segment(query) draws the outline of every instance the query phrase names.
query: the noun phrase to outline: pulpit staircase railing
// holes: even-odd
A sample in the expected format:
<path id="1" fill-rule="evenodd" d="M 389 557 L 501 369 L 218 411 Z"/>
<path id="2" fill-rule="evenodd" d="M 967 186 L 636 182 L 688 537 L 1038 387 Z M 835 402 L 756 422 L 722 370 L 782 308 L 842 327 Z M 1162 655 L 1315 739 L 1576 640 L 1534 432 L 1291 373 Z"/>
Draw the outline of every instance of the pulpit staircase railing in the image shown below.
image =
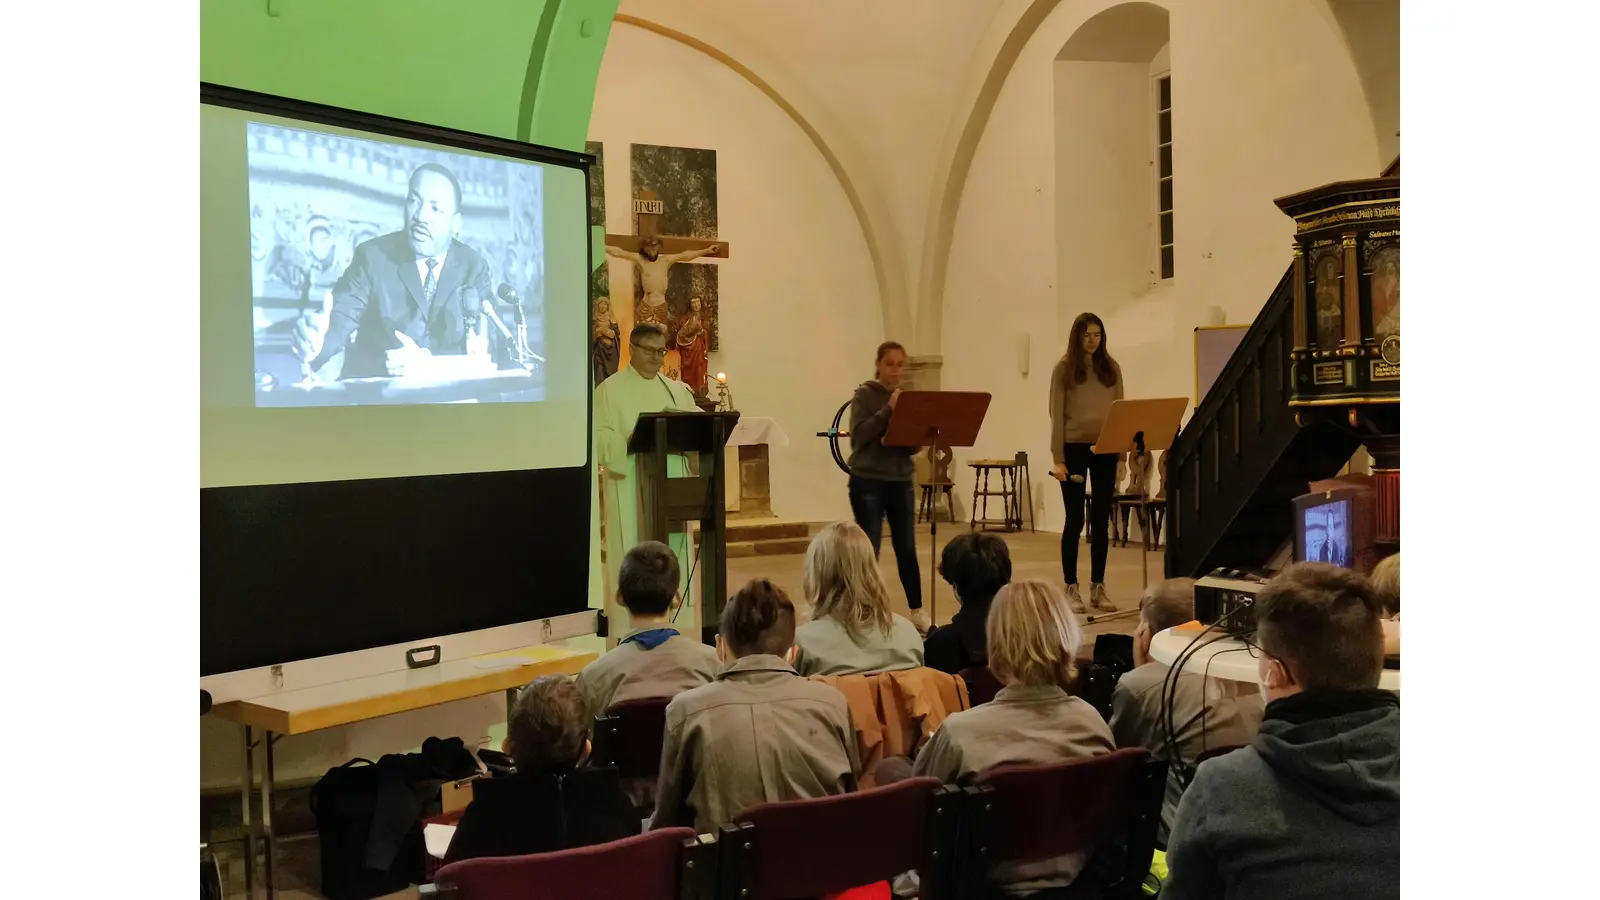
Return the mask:
<path id="1" fill-rule="evenodd" d="M 1292 498 L 1306 492 L 1309 482 L 1336 476 L 1361 444 L 1353 432 L 1326 423 L 1300 424 L 1289 402 L 1293 312 L 1293 271 L 1291 266 L 1180 434 L 1168 455 L 1166 490 L 1168 509 L 1166 569 L 1167 577 L 1198 577 L 1218 567 L 1263 567 L 1293 535 Z"/>

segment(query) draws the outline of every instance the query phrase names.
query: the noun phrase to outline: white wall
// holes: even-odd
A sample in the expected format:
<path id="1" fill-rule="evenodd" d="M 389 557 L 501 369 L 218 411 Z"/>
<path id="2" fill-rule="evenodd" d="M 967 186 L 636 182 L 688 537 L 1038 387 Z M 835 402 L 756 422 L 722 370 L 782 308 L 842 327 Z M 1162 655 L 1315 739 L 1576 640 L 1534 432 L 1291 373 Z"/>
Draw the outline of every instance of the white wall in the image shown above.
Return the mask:
<path id="1" fill-rule="evenodd" d="M 1273 198 L 1332 181 L 1377 175 L 1382 165 L 1361 85 L 1337 27 L 1310 2 L 1295 0 L 1169 0 L 1174 101 L 1176 279 L 1147 290 L 1105 273 L 1126 255 L 1127 211 L 1062 199 L 1059 172 L 1098 171 L 1101 144 L 1081 137 L 1059 139 L 1058 111 L 1086 108 L 1094 82 L 1086 79 L 1082 95 L 1062 83 L 1083 63 L 1058 63 L 1055 57 L 1080 25 L 1112 4 L 1102 0 L 1063 0 L 1031 38 L 1003 87 L 977 151 L 957 212 L 944 313 L 944 389 L 986 390 L 995 394 L 980 446 L 959 457 L 1005 455 L 1024 448 L 1035 461 L 1041 526 L 1059 529 L 1063 511 L 1055 483 L 1048 479 L 1048 380 L 1073 318 L 1087 307 L 1105 319 L 1110 349 L 1123 365 L 1129 396 L 1187 396 L 1193 391 L 1192 329 L 1216 321 L 1211 308 L 1220 308 L 1229 322 L 1250 322 L 1290 262 L 1291 221 L 1273 206 Z M 1015 335 L 1026 331 L 1034 333 L 1030 376 L 996 360 L 1013 360 Z M 1133 98 L 1131 73 L 1118 93 Z M 1066 265 L 1062 256 L 1095 264 Z"/>
<path id="2" fill-rule="evenodd" d="M 732 259 L 718 262 L 723 351 L 711 357 L 711 371 L 727 370 L 741 411 L 776 418 L 792 439 L 789 447 L 772 448 L 773 509 L 781 517 L 811 521 L 849 517 L 845 479 L 814 432 L 825 425 L 856 384 L 871 375 L 872 350 L 882 338 L 882 316 L 873 272 L 856 218 L 827 165 L 800 129 L 761 92 L 715 60 L 660 36 L 621 24 L 613 28 L 599 78 L 590 138 L 606 143 L 608 229 L 615 233 L 632 231 L 628 145 L 637 142 L 718 150 L 719 232 L 732 246 Z M 496 695 L 282 741 L 276 750 L 278 779 L 312 778 L 352 758 L 415 748 L 428 736 L 460 736 L 470 744 L 503 738 L 504 699 Z M 237 777 L 239 728 L 206 716 L 201 727 L 201 782 L 203 787 L 223 787 Z M 613 291 L 631 297 L 625 266 L 612 269 Z"/>
<path id="3" fill-rule="evenodd" d="M 814 521 L 849 517 L 844 477 L 814 431 L 825 427 L 859 382 L 872 376 L 872 352 L 884 334 L 875 277 L 858 222 L 828 164 L 799 127 L 761 91 L 712 58 L 659 35 L 620 23 L 613 28 L 599 80 L 589 139 L 605 143 L 608 231 L 631 232 L 630 143 L 709 148 L 717 150 L 719 237 L 731 244 L 731 258 L 710 264 L 720 267 L 721 351 L 711 356 L 710 372 L 726 371 L 741 413 L 775 418 L 791 438 L 788 447 L 771 447 L 772 507 L 781 518 Z M 631 274 L 626 263 L 612 261 L 612 297 L 631 297 Z"/>
<path id="4" fill-rule="evenodd" d="M 1066 327 L 1079 311 L 1093 309 L 1101 298 L 1142 294 L 1155 276 L 1151 268 L 1157 261 L 1153 233 L 1155 176 L 1149 161 L 1153 118 L 1149 66 L 1145 63 L 1059 61 L 1054 64 L 1055 197 L 1056 281 Z"/>

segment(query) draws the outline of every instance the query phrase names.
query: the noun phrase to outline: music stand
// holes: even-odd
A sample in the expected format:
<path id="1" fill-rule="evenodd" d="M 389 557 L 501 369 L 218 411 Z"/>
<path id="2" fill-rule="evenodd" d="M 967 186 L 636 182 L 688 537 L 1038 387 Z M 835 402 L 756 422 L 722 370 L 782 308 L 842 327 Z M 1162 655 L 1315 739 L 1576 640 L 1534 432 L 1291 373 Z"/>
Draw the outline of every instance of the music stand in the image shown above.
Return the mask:
<path id="1" fill-rule="evenodd" d="M 937 472 L 934 455 L 937 448 L 969 447 L 974 445 L 992 397 L 989 393 L 969 392 L 909 391 L 900 393 L 883 440 L 885 446 L 926 447 L 931 472 Z M 928 599 L 930 624 L 936 621 L 937 561 L 937 513 L 930 517 L 930 590 Z"/>
<path id="2" fill-rule="evenodd" d="M 1173 444 L 1189 402 L 1187 396 L 1138 400 L 1118 400 L 1113 403 L 1097 439 L 1090 449 L 1096 454 L 1151 453 L 1168 450 Z M 1144 534 L 1141 546 L 1141 565 L 1142 587 L 1148 588 L 1147 555 L 1150 539 L 1151 518 L 1148 507 L 1148 477 L 1140 484 L 1140 505 Z M 1088 618 L 1090 623 L 1121 615 L 1137 613 L 1136 609 Z"/>

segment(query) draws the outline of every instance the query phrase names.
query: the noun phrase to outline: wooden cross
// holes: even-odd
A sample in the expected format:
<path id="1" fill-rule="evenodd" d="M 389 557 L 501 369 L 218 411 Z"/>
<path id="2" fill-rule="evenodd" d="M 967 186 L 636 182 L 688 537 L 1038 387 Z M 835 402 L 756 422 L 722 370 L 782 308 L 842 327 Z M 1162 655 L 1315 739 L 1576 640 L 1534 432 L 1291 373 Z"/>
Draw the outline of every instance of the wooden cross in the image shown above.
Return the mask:
<path id="1" fill-rule="evenodd" d="M 730 248 L 727 242 L 661 235 L 657 233 L 658 220 L 664 209 L 664 204 L 653 191 L 640 189 L 633 202 L 635 234 L 607 234 L 604 241 L 607 245 L 638 254 L 644 244 L 653 238 L 660 242 L 659 254 L 665 255 L 690 250 L 715 248 L 701 258 L 728 258 Z"/>

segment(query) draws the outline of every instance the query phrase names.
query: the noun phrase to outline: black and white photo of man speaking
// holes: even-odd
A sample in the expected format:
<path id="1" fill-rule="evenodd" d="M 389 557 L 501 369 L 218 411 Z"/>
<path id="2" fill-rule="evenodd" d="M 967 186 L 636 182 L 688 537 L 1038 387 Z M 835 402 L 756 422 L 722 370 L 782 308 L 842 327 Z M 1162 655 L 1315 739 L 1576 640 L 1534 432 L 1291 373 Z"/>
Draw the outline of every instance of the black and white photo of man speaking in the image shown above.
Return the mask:
<path id="1" fill-rule="evenodd" d="M 434 355 L 465 355 L 481 340 L 487 354 L 485 331 L 480 327 L 486 301 L 493 303 L 492 269 L 480 253 L 456 239 L 461 227 L 462 191 L 458 178 L 445 166 L 431 162 L 419 165 L 410 173 L 402 229 L 359 243 L 351 261 L 320 308 L 304 311 L 296 323 L 291 341 L 292 352 L 314 373 L 343 352 L 340 379 L 424 376 Z"/>

